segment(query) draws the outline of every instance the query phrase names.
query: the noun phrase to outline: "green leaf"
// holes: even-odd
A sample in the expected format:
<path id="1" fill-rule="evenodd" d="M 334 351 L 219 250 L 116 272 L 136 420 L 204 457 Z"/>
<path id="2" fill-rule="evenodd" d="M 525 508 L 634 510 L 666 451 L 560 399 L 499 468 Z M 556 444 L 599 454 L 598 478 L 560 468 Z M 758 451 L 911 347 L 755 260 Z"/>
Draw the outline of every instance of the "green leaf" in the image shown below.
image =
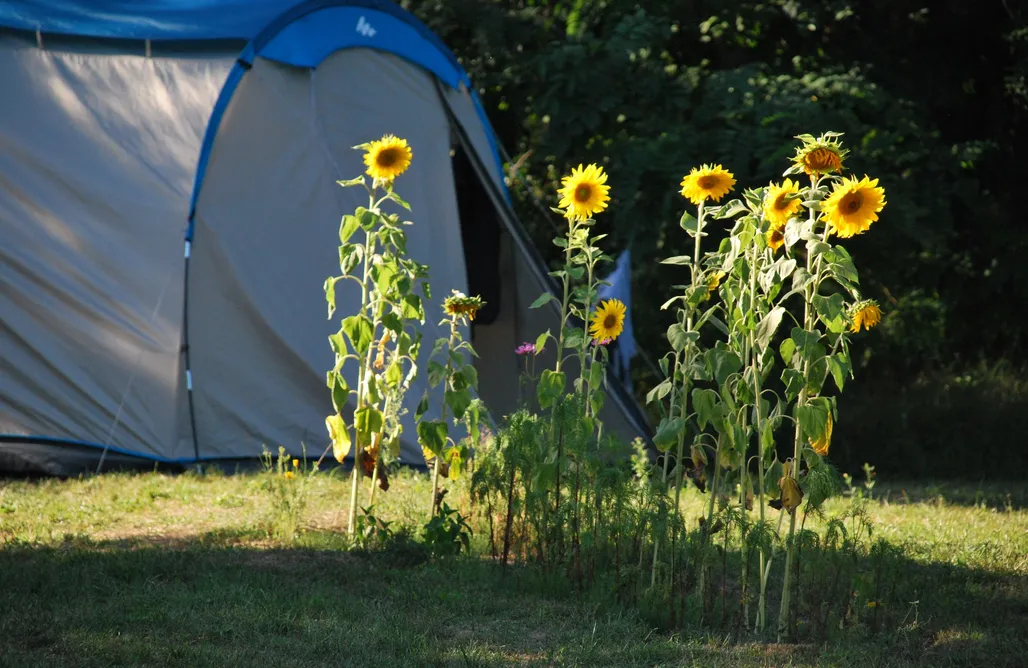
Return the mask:
<path id="1" fill-rule="evenodd" d="M 367 390 L 367 400 L 372 404 L 378 405 L 381 402 L 383 397 L 378 387 L 378 381 L 375 374 L 369 373 L 367 376 L 366 384 Z"/>
<path id="2" fill-rule="evenodd" d="M 389 199 L 397 203 L 410 212 L 412 206 L 402 198 L 394 191 L 390 190 L 387 195 L 388 199 Z"/>
<path id="3" fill-rule="evenodd" d="M 341 180 L 337 180 L 337 184 L 338 184 L 342 187 L 351 187 L 360 184 L 364 183 L 364 175 L 351 179 Z"/>
<path id="4" fill-rule="evenodd" d="M 476 367 L 470 364 L 463 367 L 463 369 L 456 374 L 462 378 L 464 387 L 468 387 L 477 390 L 478 386 L 478 375 Z"/>
<path id="5" fill-rule="evenodd" d="M 565 340 L 565 346 L 572 349 L 580 347 L 583 343 L 585 339 L 585 334 L 583 329 L 576 327 L 565 328 L 564 336 Z"/>
<path id="6" fill-rule="evenodd" d="M 675 352 L 681 352 L 687 346 L 689 342 L 694 342 L 699 340 L 699 332 L 693 331 L 688 331 L 679 323 L 675 323 L 670 326 L 667 331 L 667 338 Z"/>
<path id="7" fill-rule="evenodd" d="M 415 320 L 423 324 L 425 316 L 421 299 L 420 297 L 414 294 L 408 294 L 403 296 L 402 309 L 402 317 L 406 320 Z"/>
<path id="8" fill-rule="evenodd" d="M 649 391 L 646 396 L 646 402 L 651 403 L 655 400 L 661 400 L 671 392 L 672 386 L 670 379 L 665 379 L 660 383 Z"/>
<path id="9" fill-rule="evenodd" d="M 342 217 L 339 229 L 339 237 L 341 244 L 347 244 L 352 236 L 360 226 L 359 220 L 356 216 L 347 214 Z"/>
<path id="10" fill-rule="evenodd" d="M 546 369 L 542 371 L 537 389 L 539 404 L 542 409 L 546 409 L 552 405 L 564 394 L 566 385 L 566 378 L 564 372 L 556 372 L 550 369 Z"/>
<path id="11" fill-rule="evenodd" d="M 403 325 L 399 317 L 394 312 L 390 312 L 383 315 L 382 320 L 382 325 L 386 328 L 398 334 L 402 331 Z"/>
<path id="12" fill-rule="evenodd" d="M 372 231 L 379 219 L 379 215 L 362 207 L 359 207 L 355 212 L 359 220 L 360 227 L 366 231 Z"/>
<path id="13" fill-rule="evenodd" d="M 354 415 L 356 432 L 358 437 L 358 444 L 370 444 L 372 441 L 372 435 L 381 432 L 383 427 L 383 418 L 382 414 L 378 409 L 371 406 L 366 406 L 357 410 Z"/>
<path id="14" fill-rule="evenodd" d="M 384 374 L 384 379 L 390 387 L 397 387 L 401 383 L 403 376 L 402 368 L 399 361 L 393 361 L 387 368 Z"/>
<path id="15" fill-rule="evenodd" d="M 660 264 L 675 265 L 688 265 L 692 264 L 692 257 L 685 255 L 675 256 L 666 258 L 660 261 Z"/>
<path id="16" fill-rule="evenodd" d="M 851 367 L 848 355 L 844 352 L 840 352 L 827 358 L 828 362 L 828 367 L 839 390 L 843 390 L 846 377 L 851 373 Z"/>
<path id="17" fill-rule="evenodd" d="M 601 362 L 597 361 L 592 363 L 589 369 L 589 383 L 590 387 L 595 388 L 601 387 L 604 377 L 604 366 Z"/>
<path id="18" fill-rule="evenodd" d="M 448 434 L 447 422 L 439 420 L 431 421 L 419 421 L 417 425 L 417 431 L 419 444 L 424 448 L 428 450 L 438 457 L 442 457 L 443 451 L 445 447 Z"/>
<path id="19" fill-rule="evenodd" d="M 592 410 L 592 415 L 599 415 L 600 412 L 604 404 L 606 395 L 604 391 L 597 389 L 593 391 L 590 397 L 590 401 Z"/>
<path id="20" fill-rule="evenodd" d="M 653 438 L 654 445 L 662 452 L 666 452 L 677 442 L 680 432 L 684 429 L 685 421 L 680 416 L 670 420 L 666 418 L 661 421 Z"/>
<path id="21" fill-rule="evenodd" d="M 824 432 L 831 407 L 829 400 L 824 397 L 816 397 L 802 405 L 798 405 L 796 409 L 796 416 L 803 434 L 810 440 L 816 440 Z"/>
<path id="22" fill-rule="evenodd" d="M 363 314 L 346 317 L 342 322 L 342 330 L 348 338 L 353 348 L 358 355 L 363 356 L 372 342 L 373 338 L 373 327 L 371 321 Z"/>
<path id="23" fill-rule="evenodd" d="M 341 332 L 337 332 L 328 337 L 331 346 L 334 352 L 338 355 L 346 355 L 348 352 L 344 336 Z"/>
<path id="24" fill-rule="evenodd" d="M 780 324 L 786 309 L 780 306 L 774 308 L 762 319 L 757 328 L 755 334 L 757 347 L 763 348 L 769 345 L 771 340 L 774 336 Z"/>
<path id="25" fill-rule="evenodd" d="M 791 338 L 783 340 L 780 346 L 780 351 L 781 357 L 786 366 L 790 366 L 792 363 L 796 348 L 796 342 Z"/>
<path id="26" fill-rule="evenodd" d="M 452 417 L 459 419 L 463 418 L 466 411 L 471 402 L 471 397 L 467 389 L 454 391 L 448 390 L 445 393 L 445 402 L 452 412 Z"/>
<path id="27" fill-rule="evenodd" d="M 786 386 L 785 392 L 787 400 L 793 401 L 798 397 L 801 390 L 803 388 L 804 380 L 802 372 L 794 368 L 787 368 L 783 370 L 781 377 L 783 382 Z"/>
<path id="28" fill-rule="evenodd" d="M 427 390 L 425 391 L 422 396 L 416 408 L 415 413 L 415 420 L 420 421 L 422 416 L 426 413 L 429 407 L 428 396 Z"/>
<path id="29" fill-rule="evenodd" d="M 718 386 L 723 385 L 728 376 L 738 371 L 742 368 L 742 361 L 736 353 L 723 347 L 723 343 L 719 342 L 718 346 L 705 352 L 705 359 L 707 367 L 716 381 Z"/>
<path id="30" fill-rule="evenodd" d="M 428 371 L 428 381 L 430 387 L 436 387 L 446 379 L 447 371 L 445 366 L 436 360 L 430 360 L 427 367 Z"/>
<path id="31" fill-rule="evenodd" d="M 339 279 L 335 277 L 329 277 L 324 283 L 323 288 L 326 295 L 326 299 L 328 307 L 328 319 L 331 319 L 336 308 L 335 285 Z"/>
<path id="32" fill-rule="evenodd" d="M 579 267 L 571 267 L 567 270 L 570 277 L 575 280 L 581 280 L 585 275 L 585 267 L 577 266 Z"/>
<path id="33" fill-rule="evenodd" d="M 696 235 L 698 226 L 697 219 L 690 213 L 687 211 L 683 213 L 680 219 L 680 227 L 689 233 L 689 235 L 694 237 Z M 705 232 L 702 236 L 706 236 Z"/>
<path id="34" fill-rule="evenodd" d="M 544 305 L 551 301 L 557 300 L 553 294 L 549 292 L 546 292 L 541 295 L 530 305 L 529 309 L 534 309 L 539 308 Z"/>
<path id="35" fill-rule="evenodd" d="M 327 417 L 325 421 L 327 430 L 332 443 L 334 458 L 341 464 L 351 449 L 351 439 L 348 428 L 340 415 L 338 414 Z"/>
<path id="36" fill-rule="evenodd" d="M 351 392 L 342 374 L 337 372 L 333 374 L 333 383 L 331 387 L 332 401 L 337 414 L 342 411 Z"/>
<path id="37" fill-rule="evenodd" d="M 552 337 L 552 336 L 548 328 L 547 330 L 539 335 L 535 341 L 535 345 L 536 355 L 540 354 L 543 350 L 545 346 L 547 340 Z"/>
<path id="38" fill-rule="evenodd" d="M 710 389 L 693 389 L 692 394 L 693 405 L 697 416 L 697 423 L 701 429 L 705 429 L 707 425 L 717 423 L 722 417 L 723 413 L 720 400 L 718 393 Z"/>
<path id="39" fill-rule="evenodd" d="M 808 369 L 806 382 L 807 384 L 807 393 L 809 396 L 816 395 L 820 393 L 827 375 L 828 369 L 828 364 L 827 357 L 821 357 L 810 364 Z"/>
<path id="40" fill-rule="evenodd" d="M 828 297 L 815 295 L 813 299 L 813 304 L 820 320 L 824 323 L 827 329 L 832 332 L 838 334 L 844 332 L 848 325 L 846 314 L 846 309 L 843 295 L 839 293 L 835 293 Z"/>
<path id="41" fill-rule="evenodd" d="M 826 352 L 824 347 L 820 342 L 820 333 L 812 332 L 796 327 L 792 329 L 791 336 L 796 345 L 796 349 L 802 360 L 812 363 L 825 356 Z"/>

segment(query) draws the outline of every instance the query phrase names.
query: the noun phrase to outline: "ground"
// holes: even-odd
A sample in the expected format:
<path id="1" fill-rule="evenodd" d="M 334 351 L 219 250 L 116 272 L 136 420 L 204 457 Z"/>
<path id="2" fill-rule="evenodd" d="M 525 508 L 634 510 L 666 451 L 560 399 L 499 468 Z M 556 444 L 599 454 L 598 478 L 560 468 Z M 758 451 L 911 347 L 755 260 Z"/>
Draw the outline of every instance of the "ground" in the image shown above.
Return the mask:
<path id="1" fill-rule="evenodd" d="M 891 612 L 889 628 L 872 637 L 858 632 L 844 640 L 817 645 L 766 643 L 701 629 L 670 633 L 595 592 L 580 597 L 562 579 L 525 566 L 503 569 L 487 557 L 435 559 L 420 550 L 344 551 L 349 486 L 345 480 L 328 475 L 313 480 L 298 534 L 292 540 L 275 533 L 274 504 L 260 475 L 112 474 L 68 480 L 0 480 L 0 666 L 340 666 L 572 666 L 893 666 L 1025 666 L 1028 644 L 1028 489 L 1023 484 L 953 485 L 878 483 L 871 509 L 877 533 L 904 550 L 908 579 L 926 584 L 918 598 Z M 426 477 L 410 473 L 394 477 L 390 490 L 376 496 L 376 515 L 413 526 L 422 522 L 428 500 Z M 484 536 L 477 532 L 473 547 L 487 554 Z"/>

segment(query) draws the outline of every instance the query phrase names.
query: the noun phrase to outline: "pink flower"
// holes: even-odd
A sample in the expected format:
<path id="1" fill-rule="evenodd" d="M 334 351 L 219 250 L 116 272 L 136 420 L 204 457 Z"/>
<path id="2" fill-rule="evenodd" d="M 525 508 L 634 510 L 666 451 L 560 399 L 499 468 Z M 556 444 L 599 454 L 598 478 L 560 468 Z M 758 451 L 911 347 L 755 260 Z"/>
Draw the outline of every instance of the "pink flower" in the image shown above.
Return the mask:
<path id="1" fill-rule="evenodd" d="M 607 344 L 611 343 L 612 339 L 608 337 L 600 340 L 593 340 L 593 345 L 607 345 Z"/>
<path id="2" fill-rule="evenodd" d="M 515 353 L 519 355 L 536 354 L 536 349 L 535 344 L 530 342 L 523 343 L 515 349 Z"/>

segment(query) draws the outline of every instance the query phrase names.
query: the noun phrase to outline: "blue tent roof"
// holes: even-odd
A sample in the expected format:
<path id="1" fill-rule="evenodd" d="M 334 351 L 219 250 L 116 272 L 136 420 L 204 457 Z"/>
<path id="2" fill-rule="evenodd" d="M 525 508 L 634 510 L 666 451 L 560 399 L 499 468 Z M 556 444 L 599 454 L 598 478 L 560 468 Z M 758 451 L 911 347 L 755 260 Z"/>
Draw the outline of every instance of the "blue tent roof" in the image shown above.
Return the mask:
<path id="1" fill-rule="evenodd" d="M 299 0 L 6 0 L 0 4 L 0 26 L 33 31 L 106 38 L 166 40 L 223 39 L 252 39 L 275 18 L 293 6 L 299 4 Z"/>

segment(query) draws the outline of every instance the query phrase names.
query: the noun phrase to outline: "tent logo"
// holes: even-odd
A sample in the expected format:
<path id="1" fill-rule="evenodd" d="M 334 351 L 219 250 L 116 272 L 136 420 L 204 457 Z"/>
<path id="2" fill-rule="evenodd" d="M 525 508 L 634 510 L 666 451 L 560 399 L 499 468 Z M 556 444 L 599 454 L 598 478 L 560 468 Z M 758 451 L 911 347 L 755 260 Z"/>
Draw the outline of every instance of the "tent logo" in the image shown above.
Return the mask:
<path id="1" fill-rule="evenodd" d="M 359 19 L 356 26 L 356 31 L 365 37 L 374 37 L 377 31 L 368 23 L 363 15 Z"/>

